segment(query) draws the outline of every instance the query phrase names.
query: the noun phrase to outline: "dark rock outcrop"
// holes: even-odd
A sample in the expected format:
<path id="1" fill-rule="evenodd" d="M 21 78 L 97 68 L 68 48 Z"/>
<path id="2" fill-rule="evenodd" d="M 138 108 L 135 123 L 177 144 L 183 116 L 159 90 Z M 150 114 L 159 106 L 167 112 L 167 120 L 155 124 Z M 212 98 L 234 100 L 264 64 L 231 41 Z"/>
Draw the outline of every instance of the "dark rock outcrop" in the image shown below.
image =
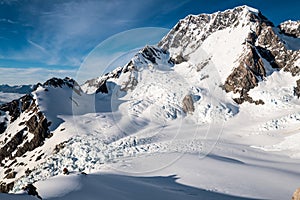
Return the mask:
<path id="1" fill-rule="evenodd" d="M 15 134 L 14 135 L 0 150 L 0 164 L 4 158 L 8 157 L 12 159 L 13 158 L 12 153 L 13 152 L 17 149 L 18 145 L 19 145 L 23 142 L 24 138 L 25 138 L 23 134 L 26 129 L 26 128 L 23 129 Z"/>
<path id="2" fill-rule="evenodd" d="M 186 62 L 188 60 L 181 55 L 183 54 L 179 54 L 175 56 L 170 58 L 169 62 L 171 62 L 173 64 L 179 64 L 183 62 Z"/>
<path id="3" fill-rule="evenodd" d="M 69 175 L 69 170 L 66 168 L 63 169 L 63 174 L 65 175 Z"/>
<path id="4" fill-rule="evenodd" d="M 16 132 L 7 132 L 6 127 L 7 125 L 3 122 L 1 122 L 1 132 L 6 136 L 4 140 L 0 149 L 0 163 L 3 168 L 8 168 L 3 175 L 3 179 L 9 179 L 13 180 L 9 183 L 1 182 L 0 192 L 9 192 L 12 188 L 14 184 L 14 181 L 17 177 L 17 173 L 11 169 L 17 166 L 23 166 L 27 164 L 18 161 L 18 158 L 24 156 L 27 152 L 32 151 L 38 147 L 44 144 L 45 139 L 51 136 L 49 129 L 51 122 L 48 121 L 44 114 L 40 111 L 39 107 L 36 103 L 36 101 L 30 93 L 18 99 L 6 104 L 0 105 L 0 110 L 2 114 L 6 112 L 11 119 L 9 123 L 17 125 Z M 15 120 L 19 120 L 18 124 L 16 124 Z M 23 118 L 20 118 L 22 114 Z M 18 175 L 18 177 L 22 174 Z"/>
<path id="5" fill-rule="evenodd" d="M 44 142 L 46 138 L 51 137 L 51 136 L 50 132 L 48 128 L 50 125 L 44 115 L 39 112 L 40 118 L 37 118 L 35 115 L 30 118 L 26 123 L 27 126 L 29 130 L 29 133 L 33 134 L 34 136 L 30 141 L 26 141 L 23 146 L 18 148 L 16 153 L 15 156 L 15 157 L 19 157 L 21 156 L 28 151 L 31 151 L 40 146 L 43 145 Z"/>
<path id="6" fill-rule="evenodd" d="M 192 95 L 186 95 L 183 100 L 182 103 L 183 107 L 182 108 L 185 113 L 193 113 L 195 109 L 194 104 L 193 98 Z"/>
<path id="7" fill-rule="evenodd" d="M 236 103 L 240 104 L 246 101 L 252 103 L 259 104 L 263 104 L 263 101 L 261 100 L 254 101 L 249 95 L 248 92 L 253 88 L 257 86 L 259 81 L 266 77 L 266 72 L 261 58 L 257 52 L 255 47 L 249 45 L 248 53 L 244 54 L 240 59 L 240 65 L 236 68 L 233 71 L 227 78 L 225 82 L 224 87 L 225 91 L 228 92 L 239 93 L 240 97 L 234 99 Z"/>
<path id="8" fill-rule="evenodd" d="M 139 71 L 139 65 L 146 68 L 150 66 L 150 65 L 154 67 L 158 65 L 159 60 L 163 60 L 163 58 L 169 58 L 169 53 L 165 50 L 155 46 L 151 46 L 147 45 L 136 54 L 133 59 L 130 60 L 125 66 L 116 68 L 116 69 L 100 77 L 86 81 L 84 84 L 83 88 L 87 88 L 85 92 L 90 93 L 109 93 L 108 82 L 113 83 L 108 79 L 115 79 L 119 78 L 123 74 L 130 73 L 129 79 L 124 81 L 123 83 L 119 83 L 121 86 L 121 90 L 125 91 L 129 90 L 133 90 L 138 83 L 137 79 L 135 75 L 137 75 Z M 172 67 L 175 61 L 171 60 L 173 59 L 169 59 L 168 64 Z"/>
<path id="9" fill-rule="evenodd" d="M 17 100 L 12 100 L 14 101 L 4 104 L 0 105 L 0 110 L 4 112 L 9 112 L 10 118 L 11 116 L 11 121 L 9 122 L 13 122 L 20 116 L 21 112 L 23 112 L 27 109 L 28 109 L 31 104 L 33 97 L 29 94 L 26 95 Z"/>
<path id="10" fill-rule="evenodd" d="M 96 91 L 96 93 L 102 92 L 100 93 L 106 93 L 107 94 L 108 93 L 108 89 L 106 84 L 106 80 L 103 81 L 98 83 L 98 89 Z"/>
<path id="11" fill-rule="evenodd" d="M 62 86 L 66 85 L 71 88 L 73 88 L 76 83 L 76 81 L 75 80 L 68 77 L 67 77 L 63 79 L 52 77 L 54 78 L 52 78 L 48 80 L 43 84 L 41 85 L 46 86 L 60 87 L 64 87 Z"/>
<path id="12" fill-rule="evenodd" d="M 273 24 L 268 23 L 265 19 L 264 22 L 260 22 L 257 26 L 256 31 L 248 35 L 247 43 L 248 49 L 250 49 L 248 53 L 243 55 L 240 59 L 240 64 L 231 74 L 226 80 L 224 87 L 227 93 L 228 92 L 240 93 L 240 98 L 233 99 L 238 103 L 242 103 L 246 101 L 251 103 L 260 104 L 264 102 L 260 100 L 254 101 L 248 94 L 249 90 L 257 86 L 259 81 L 263 80 L 266 76 L 271 74 L 266 74 L 266 67 L 262 60 L 265 59 L 270 65 L 273 69 L 273 71 L 277 71 L 282 69 L 287 72 L 289 72 L 294 76 L 300 74 L 300 68 L 294 64 L 299 57 L 300 56 L 299 52 L 295 51 L 287 50 L 284 44 L 281 40 L 276 34 L 273 29 Z M 295 89 L 295 94 L 297 94 L 297 89 Z"/>
<path id="13" fill-rule="evenodd" d="M 45 88 L 45 91 L 48 91 L 47 87 L 52 87 L 56 88 L 58 87 L 62 88 L 62 87 L 66 86 L 73 89 L 73 91 L 77 93 L 79 96 L 82 92 L 82 90 L 80 86 L 74 79 L 67 77 L 66 77 L 63 79 L 52 77 L 54 78 L 52 78 L 48 80 L 44 83 L 43 84 L 39 83 L 36 85 L 35 86 L 33 90 L 35 90 L 39 87 L 41 86 Z"/>
<path id="14" fill-rule="evenodd" d="M 9 173 L 3 178 L 6 179 L 11 179 L 15 178 L 15 177 L 17 173 L 17 172 L 14 171 Z"/>
<path id="15" fill-rule="evenodd" d="M 296 81 L 297 86 L 295 87 L 294 88 L 294 95 L 298 97 L 299 99 L 300 97 L 300 79 Z"/>
<path id="16" fill-rule="evenodd" d="M 96 88 L 95 93 L 108 93 L 109 91 L 107 85 L 107 80 L 113 78 L 119 78 L 119 77 L 122 72 L 124 73 L 128 72 L 124 70 L 126 70 L 130 64 L 129 62 L 126 67 L 122 68 L 120 67 L 116 69 L 111 72 L 107 73 L 100 78 L 102 79 L 97 78 L 91 79 L 86 81 L 84 84 L 85 85 L 89 88 L 91 87 L 95 87 Z"/>
<path id="17" fill-rule="evenodd" d="M 36 196 L 37 198 L 42 199 L 42 197 L 38 194 L 37 189 L 33 184 L 28 184 L 23 188 L 26 192 L 27 190 L 28 195 Z"/>
<path id="18" fill-rule="evenodd" d="M 0 122 L 0 134 L 4 133 L 7 127 L 5 120 L 4 122 Z"/>
<path id="19" fill-rule="evenodd" d="M 7 183 L 5 182 L 0 182 L 0 192 L 3 193 L 7 193 L 12 190 L 14 186 L 14 182 Z"/>
<path id="20" fill-rule="evenodd" d="M 3 112 L 7 112 L 8 110 L 10 117 L 11 115 L 11 122 L 16 121 L 14 120 L 18 118 L 20 114 L 20 110 L 19 101 L 15 100 L 12 100 L 14 101 L 4 104 L 0 105 L 0 110 L 5 111 Z"/>

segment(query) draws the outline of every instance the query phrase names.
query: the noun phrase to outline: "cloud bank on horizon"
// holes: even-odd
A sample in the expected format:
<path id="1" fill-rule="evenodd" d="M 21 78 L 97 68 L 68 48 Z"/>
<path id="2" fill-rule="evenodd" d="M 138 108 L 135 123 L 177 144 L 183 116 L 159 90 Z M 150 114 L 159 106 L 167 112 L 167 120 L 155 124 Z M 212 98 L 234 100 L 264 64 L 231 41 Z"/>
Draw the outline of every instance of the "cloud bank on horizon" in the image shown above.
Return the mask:
<path id="1" fill-rule="evenodd" d="M 176 24 L 177 21 L 189 14 L 209 13 L 234 7 L 240 5 L 246 4 L 259 9 L 276 24 L 288 19 L 296 20 L 300 19 L 298 10 L 300 3 L 290 0 L 284 1 L 270 0 L 266 0 L 262 2 L 255 2 L 246 0 L 210 1 L 198 0 L 200 1 L 188 0 L 177 1 L 171 0 L 152 0 L 141 3 L 136 0 L 91 0 L 87 1 L 77 0 L 47 0 L 43 1 L 33 0 L 0 0 L 0 84 L 8 83 L 12 85 L 19 84 L 42 82 L 49 78 L 51 75 L 62 77 L 67 76 L 76 77 L 76 71 L 89 53 L 101 42 L 113 35 L 131 29 L 145 27 L 160 27 L 169 29 Z M 152 42 L 157 42 L 161 39 L 162 35 L 155 33 L 156 38 Z M 149 44 L 146 40 L 144 44 Z M 116 54 L 119 52 L 112 52 Z"/>

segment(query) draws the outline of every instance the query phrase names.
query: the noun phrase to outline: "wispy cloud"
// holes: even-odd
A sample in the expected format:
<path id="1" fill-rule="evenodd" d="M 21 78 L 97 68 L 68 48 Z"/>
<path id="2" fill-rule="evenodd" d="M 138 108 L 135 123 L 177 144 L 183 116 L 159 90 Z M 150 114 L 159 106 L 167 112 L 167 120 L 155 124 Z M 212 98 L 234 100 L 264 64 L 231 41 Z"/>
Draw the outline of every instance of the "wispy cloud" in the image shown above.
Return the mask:
<path id="1" fill-rule="evenodd" d="M 183 5 L 183 2 L 177 4 L 163 3 L 157 0 L 150 2 L 145 2 L 142 4 L 135 0 L 130 0 L 126 1 L 120 0 L 106 0 L 100 1 L 96 0 L 82 1 L 58 1 L 52 4 L 46 1 L 46 6 L 41 7 L 34 5 L 28 5 L 24 10 L 30 14 L 24 20 L 31 21 L 35 21 L 35 28 L 27 37 L 27 41 L 32 41 L 45 49 L 51 55 L 43 59 L 50 64 L 57 64 L 61 63 L 67 65 L 75 65 L 82 62 L 85 55 L 102 41 L 114 34 L 137 27 L 148 26 L 153 26 L 152 19 L 160 12 L 166 13 Z"/>
<path id="2" fill-rule="evenodd" d="M 27 38 L 28 43 L 29 43 L 33 46 L 44 52 L 47 52 L 45 48 L 38 44 L 28 39 Z"/>
<path id="3" fill-rule="evenodd" d="M 184 5 L 186 1 L 180 1 L 180 3 L 175 3 L 171 0 L 165 1 L 155 0 L 142 2 L 143 4 L 136 0 L 129 0 L 125 1 L 121 0 L 89 0 L 85 1 L 79 0 L 72 0 L 34 1 L 36 0 L 10 2 L 5 0 L 0 0 L 0 4 L 5 6 L 9 5 L 13 12 L 4 13 L 2 20 L 6 25 L 4 34 L 0 36 L 7 39 L 5 40 L 7 49 L 0 46 L 0 55 L 6 59 L 29 62 L 45 63 L 43 67 L 49 65 L 74 66 L 79 67 L 92 50 L 100 43 L 111 36 L 120 32 L 139 27 L 161 25 L 170 23 L 156 17 L 160 15 L 164 16 Z M 114 51 L 110 51 L 111 55 L 105 55 L 105 62 L 116 55 L 120 55 L 124 53 L 124 49 Z M 139 35 L 135 35 L 133 42 L 139 38 L 154 33 L 146 32 Z M 104 62 L 103 57 L 95 58 L 96 63 Z M 12 36 L 12 31 L 16 32 L 16 36 Z M 128 51 L 133 48 L 127 48 Z M 96 67 L 98 64 L 92 64 Z M 161 39 L 157 37 L 157 40 Z"/>
<path id="4" fill-rule="evenodd" d="M 1 18 L 0 21 L 1 22 L 12 24 L 16 24 L 19 22 L 15 21 L 11 20 L 12 19 Z"/>

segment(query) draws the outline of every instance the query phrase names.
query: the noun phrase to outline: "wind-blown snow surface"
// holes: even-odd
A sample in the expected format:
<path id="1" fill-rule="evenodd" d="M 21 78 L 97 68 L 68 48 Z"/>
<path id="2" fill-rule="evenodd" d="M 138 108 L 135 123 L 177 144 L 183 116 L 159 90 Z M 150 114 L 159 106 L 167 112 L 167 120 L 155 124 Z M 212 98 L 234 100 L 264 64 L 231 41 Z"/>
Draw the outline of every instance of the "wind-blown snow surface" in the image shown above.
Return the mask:
<path id="1" fill-rule="evenodd" d="M 29 164 L 26 168 L 21 166 L 16 170 L 23 171 L 28 167 L 32 172 L 16 182 L 13 191 L 20 194 L 15 196 L 0 194 L 0 199 L 33 199 L 20 193 L 24 185 L 34 182 L 40 195 L 45 199 L 197 199 L 290 199 L 294 190 L 300 186 L 300 153 L 299 137 L 300 101 L 294 94 L 294 88 L 299 77 L 294 77 L 288 72 L 275 70 L 263 60 L 267 67 L 267 77 L 248 93 L 255 100 L 261 99 L 266 104 L 258 105 L 247 103 L 238 106 L 232 99 L 234 94 L 224 92 L 220 86 L 233 69 L 246 48 L 244 41 L 253 27 L 241 24 L 214 32 L 201 44 L 191 44 L 181 53 L 182 48 L 170 49 L 171 54 L 188 54 L 189 59 L 173 65 L 170 61 L 169 54 L 156 47 L 145 47 L 124 68 L 99 78 L 95 82 L 107 81 L 108 93 L 95 93 L 98 87 L 85 85 L 83 89 L 88 93 L 79 92 L 66 86 L 57 88 L 49 87 L 39 87 L 33 94 L 40 109 L 52 123 L 50 129 L 53 136 L 45 141 L 45 144 L 18 160 Z M 189 94 L 194 104 L 194 113 L 185 113 L 182 108 L 182 101 Z M 37 162 L 30 162 L 30 157 L 43 153 L 42 159 Z M 258 13 L 255 9 L 244 7 L 242 16 L 246 17 L 247 11 Z M 62 148 L 53 154 L 55 146 L 61 142 Z M 70 170 L 70 175 L 61 175 L 64 168 Z M 155 62 L 151 62 L 151 51 L 155 52 Z M 192 45 L 201 45 L 193 52 Z M 224 35 L 226 39 L 221 40 Z"/>
<path id="2" fill-rule="evenodd" d="M 60 95 L 54 96 L 66 99 L 70 102 L 74 102 L 79 114 L 74 116 L 67 115 L 70 110 L 65 106 L 58 117 L 63 121 L 56 130 L 53 135 L 42 148 L 51 152 L 51 145 L 66 140 L 65 147 L 34 168 L 33 172 L 29 177 L 21 179 L 15 184 L 15 192 L 29 182 L 34 182 L 41 196 L 45 199 L 81 199 L 85 197 L 92 199 L 147 199 L 151 194 L 155 194 L 159 198 L 184 199 L 288 199 L 299 184 L 300 175 L 298 168 L 300 161 L 296 159 L 289 159 L 295 154 L 275 154 L 257 149 L 257 146 L 266 147 L 283 141 L 287 133 L 295 128 L 292 123 L 287 123 L 283 133 L 269 121 L 291 115 L 291 111 L 299 110 L 299 101 L 293 94 L 292 87 L 294 82 L 287 72 L 274 72 L 268 79 L 252 92 L 253 97 L 257 95 L 265 101 L 266 105 L 242 104 L 239 113 L 221 123 L 214 122 L 213 126 L 203 123 L 195 123 L 193 115 L 164 122 L 151 119 L 147 112 L 137 113 L 140 117 L 138 122 L 134 116 L 126 112 L 116 113 L 100 110 L 83 113 L 79 96 L 75 93 L 69 98 L 65 98 L 61 95 L 71 95 L 67 92 L 59 93 L 68 88 L 50 89 L 46 92 L 40 88 L 35 92 L 41 109 L 50 111 L 63 105 L 57 102 L 43 101 L 43 94 L 54 95 L 57 91 Z M 97 98 L 101 99 L 101 104 L 110 104 L 110 99 L 106 96 L 99 93 Z M 62 170 L 66 166 L 72 174 L 63 176 Z M 277 82 L 282 83 L 282 89 L 274 88 Z M 92 96 L 82 94 L 82 98 L 86 100 Z M 124 103 L 130 108 L 131 103 L 124 99 Z M 297 120 L 297 117 L 287 117 L 287 120 Z M 87 176 L 80 174 L 80 170 L 86 172 Z M 131 127 L 132 133 L 125 127 Z M 264 126 L 272 130 L 265 131 Z M 146 98 L 149 93 L 143 93 Z M 204 98 L 206 93 L 200 93 Z M 10 198 L 6 195 L 1 195 L 5 198 Z M 179 95 L 181 89 L 177 87 Z M 206 118 L 211 123 L 210 117 Z M 120 109 L 124 109 L 120 103 Z M 264 113 L 270 113 L 267 117 Z"/>

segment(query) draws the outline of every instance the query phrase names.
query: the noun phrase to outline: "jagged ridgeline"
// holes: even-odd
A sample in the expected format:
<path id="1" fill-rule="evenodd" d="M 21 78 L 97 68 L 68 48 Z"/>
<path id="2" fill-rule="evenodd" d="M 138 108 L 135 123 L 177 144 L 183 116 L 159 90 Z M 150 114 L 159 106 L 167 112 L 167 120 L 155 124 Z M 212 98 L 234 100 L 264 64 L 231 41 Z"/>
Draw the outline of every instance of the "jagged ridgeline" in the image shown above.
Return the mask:
<path id="1" fill-rule="evenodd" d="M 243 6 L 228 10 L 211 14 L 190 15 L 178 22 L 164 38 L 155 46 L 147 46 L 140 50 L 125 66 L 121 66 L 102 76 L 86 81 L 81 87 L 75 80 L 68 78 L 62 79 L 54 78 L 36 86 L 32 92 L 18 99 L 0 106 L 0 192 L 18 191 L 26 180 L 34 181 L 59 174 L 67 164 L 75 170 L 81 170 L 88 166 L 96 168 L 110 159 L 109 155 L 104 155 L 96 161 L 87 158 L 84 163 L 77 160 L 82 158 L 77 155 L 76 159 L 65 157 L 65 162 L 52 158 L 59 153 L 61 148 L 66 148 L 76 133 L 70 130 L 65 124 L 72 123 L 71 117 L 74 113 L 75 108 L 77 118 L 91 122 L 87 119 L 87 115 L 93 112 L 98 113 L 111 113 L 118 110 L 121 105 L 112 103 L 113 96 L 121 99 L 128 115 L 150 122 L 154 119 L 165 122 L 187 118 L 193 123 L 202 125 L 211 123 L 215 120 L 224 122 L 237 114 L 240 108 L 240 104 L 264 106 L 268 106 L 266 100 L 261 97 L 254 96 L 250 93 L 262 83 L 269 84 L 265 81 L 273 74 L 278 72 L 290 75 L 294 86 L 289 86 L 295 96 L 289 96 L 290 99 L 300 97 L 300 53 L 299 48 L 300 22 L 290 21 L 284 22 L 276 26 L 257 10 L 246 6 Z M 129 152 L 136 154 L 142 151 L 137 146 L 140 142 L 135 140 L 127 146 L 121 148 L 131 148 Z M 127 136 L 116 131 L 105 140 L 105 144 Z M 44 170 L 45 177 L 39 177 L 40 170 Z M 92 98 L 95 105 L 84 102 Z"/>

